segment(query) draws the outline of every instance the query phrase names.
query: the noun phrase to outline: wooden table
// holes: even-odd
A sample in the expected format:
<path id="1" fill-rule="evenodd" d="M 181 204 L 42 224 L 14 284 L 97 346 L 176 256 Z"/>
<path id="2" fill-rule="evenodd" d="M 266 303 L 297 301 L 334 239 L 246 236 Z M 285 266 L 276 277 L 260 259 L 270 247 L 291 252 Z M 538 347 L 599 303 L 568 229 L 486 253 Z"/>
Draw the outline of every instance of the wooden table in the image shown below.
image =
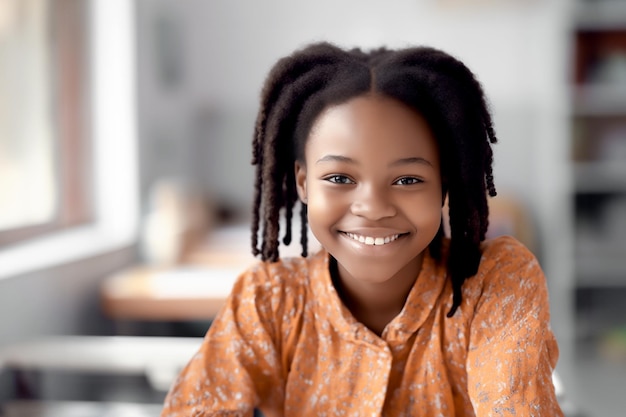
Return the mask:
<path id="1" fill-rule="evenodd" d="M 106 315 L 115 320 L 174 321 L 210 320 L 215 316 L 224 303 L 236 278 L 257 260 L 250 254 L 249 241 L 249 225 L 237 225 L 214 230 L 203 243 L 186 254 L 181 264 L 165 266 L 145 265 L 138 265 L 118 273 L 105 279 L 100 288 L 101 307 Z"/>
<path id="2" fill-rule="evenodd" d="M 118 320 L 179 321 L 212 319 L 223 305 L 237 277 L 258 260 L 251 255 L 249 239 L 250 232 L 248 224 L 231 227 L 225 227 L 212 231 L 210 236 L 204 244 L 189 253 L 185 258 L 183 264 L 167 267 L 160 267 L 141 265 L 125 270 L 106 279 L 101 286 L 101 299 L 103 311 L 111 318 Z M 280 252 L 282 256 L 298 256 L 301 248 L 297 243 L 287 247 L 281 245 Z M 310 234 L 309 239 L 309 251 L 312 253 L 320 248 L 319 244 Z"/>
<path id="3" fill-rule="evenodd" d="M 158 268 L 147 266 L 138 266 L 121 272 L 106 279 L 101 286 L 101 306 L 106 315 L 112 319 L 133 320 L 164 321 L 202 320 L 213 318 L 224 303 L 237 277 L 245 269 L 232 266 L 216 267 L 188 265 L 169 268 Z"/>

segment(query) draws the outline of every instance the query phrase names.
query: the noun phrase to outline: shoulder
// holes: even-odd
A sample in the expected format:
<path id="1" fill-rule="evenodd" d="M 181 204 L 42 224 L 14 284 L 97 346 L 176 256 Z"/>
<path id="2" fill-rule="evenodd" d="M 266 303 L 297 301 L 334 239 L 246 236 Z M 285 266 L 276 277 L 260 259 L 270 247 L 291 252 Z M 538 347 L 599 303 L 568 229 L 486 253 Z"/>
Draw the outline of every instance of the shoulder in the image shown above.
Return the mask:
<path id="1" fill-rule="evenodd" d="M 247 335 L 251 338 L 260 328 L 264 329 L 276 343 L 282 338 L 285 328 L 292 327 L 297 324 L 310 304 L 311 294 L 309 287 L 311 271 L 319 267 L 324 259 L 316 255 L 309 258 L 298 257 L 281 259 L 276 262 L 270 262 L 258 261 L 250 266 L 238 276 L 220 313 L 213 322 L 211 334 L 213 339 L 227 339 L 231 337 L 234 327 L 238 333 Z"/>
<path id="2" fill-rule="evenodd" d="M 474 277 L 467 280 L 464 286 L 464 298 L 469 302 L 484 302 L 492 298 L 523 296 L 520 298 L 526 298 L 531 294 L 538 291 L 543 294 L 547 290 L 545 276 L 535 255 L 525 246 L 515 238 L 508 236 L 503 236 L 487 240 L 481 245 L 482 254 L 478 270 Z"/>
<path id="3" fill-rule="evenodd" d="M 307 258 L 301 257 L 290 257 L 282 258 L 275 262 L 261 261 L 256 262 L 241 274 L 240 279 L 246 281 L 247 285 L 275 286 L 279 287 L 288 286 L 294 286 L 299 287 L 308 283 L 310 275 L 314 274 L 319 270 L 323 268 L 325 263 L 324 253 L 319 252 Z"/>
<path id="4" fill-rule="evenodd" d="M 485 242 L 481 261 L 477 275 L 467 280 L 463 290 L 464 304 L 469 308 L 465 310 L 471 323 L 473 347 L 494 340 L 522 334 L 530 335 L 549 326 L 550 319 L 548 289 L 544 274 L 535 256 L 522 243 L 511 237 L 499 237 Z"/>
<path id="5" fill-rule="evenodd" d="M 498 283 L 502 285 L 511 284 L 517 286 L 527 281 L 542 281 L 545 279 L 537 258 L 526 246 L 516 239 L 510 236 L 502 236 L 484 241 L 481 247 L 481 258 L 478 270 L 476 275 L 477 281 L 483 281 L 483 283 Z"/>
<path id="6" fill-rule="evenodd" d="M 237 303 L 252 303 L 259 307 L 263 305 L 269 307 L 274 311 L 283 310 L 286 306 L 303 305 L 310 292 L 309 289 L 312 276 L 322 270 L 326 263 L 325 254 L 320 252 L 309 257 L 291 257 L 281 258 L 276 262 L 258 261 L 241 274 L 234 285 L 231 296 Z"/>
<path id="7" fill-rule="evenodd" d="M 486 240 L 481 245 L 481 249 L 482 255 L 479 269 L 482 269 L 495 266 L 502 266 L 502 263 L 525 263 L 529 262 L 534 263 L 536 259 L 533 253 L 523 244 L 515 238 L 511 236 L 501 236 Z"/>
<path id="8" fill-rule="evenodd" d="M 478 274 L 505 277 L 516 279 L 525 277 L 530 278 L 534 277 L 541 280 L 544 279 L 543 273 L 536 257 L 526 246 L 516 239 L 510 236 L 503 236 L 487 240 L 482 245 L 482 254 Z"/>

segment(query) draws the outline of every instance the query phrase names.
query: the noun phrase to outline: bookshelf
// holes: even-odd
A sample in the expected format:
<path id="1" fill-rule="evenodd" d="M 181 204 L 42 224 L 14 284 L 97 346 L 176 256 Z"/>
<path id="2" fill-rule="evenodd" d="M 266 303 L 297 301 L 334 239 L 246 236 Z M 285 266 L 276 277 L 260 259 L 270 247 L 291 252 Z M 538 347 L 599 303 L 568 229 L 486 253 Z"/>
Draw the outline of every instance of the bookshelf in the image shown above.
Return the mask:
<path id="1" fill-rule="evenodd" d="M 574 281 L 576 313 L 576 341 L 588 341 L 599 348 L 609 333 L 626 328 L 626 308 L 621 300 L 626 299 L 626 2 L 601 0 L 579 2 L 571 31 L 572 55 L 570 80 L 571 102 L 571 137 L 570 156 L 573 179 L 571 201 L 574 208 Z"/>

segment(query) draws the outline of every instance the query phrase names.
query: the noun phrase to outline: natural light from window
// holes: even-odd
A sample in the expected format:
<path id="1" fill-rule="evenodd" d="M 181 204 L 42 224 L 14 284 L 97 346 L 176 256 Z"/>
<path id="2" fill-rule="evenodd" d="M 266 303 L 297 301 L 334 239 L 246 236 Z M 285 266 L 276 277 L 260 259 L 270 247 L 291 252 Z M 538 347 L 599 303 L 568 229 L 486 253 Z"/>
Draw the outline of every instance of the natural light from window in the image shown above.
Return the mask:
<path id="1" fill-rule="evenodd" d="M 53 128 L 51 117 L 51 89 L 48 40 L 49 27 L 48 2 L 44 0 L 5 0 L 0 3 L 0 191 L 0 230 L 4 230 L 48 222 L 53 218 L 58 199 L 58 191 L 55 179 L 55 152 Z"/>
<path id="2" fill-rule="evenodd" d="M 134 2 L 126 0 L 0 0 L 0 280 L 130 247 L 137 242 L 139 210 L 136 113 L 135 30 Z"/>

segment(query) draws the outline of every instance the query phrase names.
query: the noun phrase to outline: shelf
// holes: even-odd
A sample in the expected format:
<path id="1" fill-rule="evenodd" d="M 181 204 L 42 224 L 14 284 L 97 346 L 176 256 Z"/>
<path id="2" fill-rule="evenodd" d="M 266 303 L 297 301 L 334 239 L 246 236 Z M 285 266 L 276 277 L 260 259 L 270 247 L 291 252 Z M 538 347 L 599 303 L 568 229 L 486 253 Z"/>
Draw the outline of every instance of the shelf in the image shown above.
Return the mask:
<path id="1" fill-rule="evenodd" d="M 626 116 L 626 85 L 604 85 L 598 84 L 594 85 L 577 86 L 572 88 L 572 99 L 574 116 L 595 117 Z"/>
<path id="2" fill-rule="evenodd" d="M 577 30 L 613 30 L 626 29 L 626 3 L 620 0 L 589 0 L 583 3 L 578 1 L 575 12 L 575 18 L 574 25 Z"/>
<path id="3" fill-rule="evenodd" d="M 624 326 L 626 314 L 626 220 L 626 0 L 574 0 L 570 30 L 571 52 L 568 68 L 570 82 L 568 92 L 569 151 L 570 186 L 567 191 L 571 202 L 574 246 L 571 256 L 574 317 L 573 330 L 575 340 L 594 343 L 604 340 L 605 336 L 617 326 Z"/>
<path id="4" fill-rule="evenodd" d="M 587 256 L 581 257 L 577 257 L 575 266 L 576 284 L 577 288 L 626 288 L 626 264 L 624 261 L 626 254 L 624 257 L 617 259 L 608 258 L 604 259 L 596 257 Z"/>
<path id="5" fill-rule="evenodd" d="M 579 239 L 576 244 L 576 255 L 574 261 L 577 287 L 621 287 L 626 288 L 626 242 L 621 239 L 606 242 L 590 241 Z"/>
<path id="6" fill-rule="evenodd" d="M 613 162 L 599 162 L 573 163 L 574 185 L 574 190 L 578 193 L 626 193 L 626 162 L 617 161 Z"/>

